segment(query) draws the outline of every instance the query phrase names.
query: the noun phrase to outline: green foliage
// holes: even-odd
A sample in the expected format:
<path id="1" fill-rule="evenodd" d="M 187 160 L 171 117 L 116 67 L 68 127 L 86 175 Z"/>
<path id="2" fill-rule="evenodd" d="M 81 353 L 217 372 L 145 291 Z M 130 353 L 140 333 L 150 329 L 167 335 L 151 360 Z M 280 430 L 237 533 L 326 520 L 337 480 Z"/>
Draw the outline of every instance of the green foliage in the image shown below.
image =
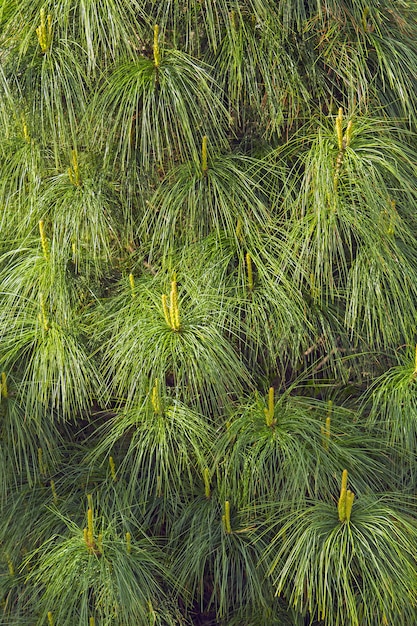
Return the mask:
<path id="1" fill-rule="evenodd" d="M 91 615 L 95 615 L 101 624 L 124 623 L 149 624 L 150 619 L 155 623 L 167 623 L 164 618 L 165 610 L 170 620 L 169 610 L 164 609 L 164 597 L 169 587 L 169 577 L 164 570 L 162 552 L 146 537 L 132 537 L 127 543 L 126 536 L 119 535 L 108 521 L 104 521 L 94 513 L 94 523 L 97 529 L 90 544 L 83 534 L 83 529 L 68 521 L 68 532 L 66 537 L 53 537 L 25 559 L 29 566 L 34 558 L 38 565 L 29 577 L 38 591 L 41 616 L 46 616 L 51 609 L 57 623 L 69 624 L 87 622 Z"/>
<path id="2" fill-rule="evenodd" d="M 417 17 L 416 2 L 363 1 L 181 0 L 57 0 L 0 0 L 0 623 L 7 625 L 129 626 L 148 625 L 348 626 L 416 623 L 416 378 L 417 235 L 416 204 Z"/>
<path id="3" fill-rule="evenodd" d="M 413 546 L 417 529 L 414 514 L 414 502 L 406 502 L 407 513 L 403 514 L 404 503 L 392 501 L 387 497 L 380 499 L 375 497 L 359 498 L 353 505 L 351 520 L 342 523 L 337 519 L 337 506 L 321 501 L 313 501 L 284 519 L 279 515 L 279 529 L 265 553 L 270 560 L 269 569 L 278 593 L 286 596 L 290 603 L 304 613 L 308 612 L 326 623 L 360 625 L 390 622 L 397 625 L 413 620 L 415 612 L 413 605 L 416 592 Z M 274 526 L 273 518 L 267 520 L 269 528 Z"/>

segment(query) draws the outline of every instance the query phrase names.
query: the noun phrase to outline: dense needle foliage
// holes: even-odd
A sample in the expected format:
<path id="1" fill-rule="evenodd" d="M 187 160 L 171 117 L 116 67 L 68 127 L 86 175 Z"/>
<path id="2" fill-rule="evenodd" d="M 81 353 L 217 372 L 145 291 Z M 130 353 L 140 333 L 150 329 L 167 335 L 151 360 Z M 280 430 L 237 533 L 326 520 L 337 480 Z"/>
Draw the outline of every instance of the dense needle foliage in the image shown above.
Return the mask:
<path id="1" fill-rule="evenodd" d="M 371 626 L 417 624 L 417 455 L 417 218 L 417 3 L 413 0 L 18 0 L 0 1 L 0 623 L 11 626 L 215 626 Z"/>

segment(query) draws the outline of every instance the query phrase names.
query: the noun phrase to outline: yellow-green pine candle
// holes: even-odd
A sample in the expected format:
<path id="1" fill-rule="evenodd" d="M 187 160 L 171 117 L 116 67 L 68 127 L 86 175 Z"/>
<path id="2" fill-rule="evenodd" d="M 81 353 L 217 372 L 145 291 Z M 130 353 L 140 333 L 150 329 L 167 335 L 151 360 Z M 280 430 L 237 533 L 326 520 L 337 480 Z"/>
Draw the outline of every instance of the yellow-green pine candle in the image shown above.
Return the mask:
<path id="1" fill-rule="evenodd" d="M 49 326 L 48 319 L 46 313 L 46 309 L 43 294 L 41 293 L 39 294 L 40 298 L 40 303 L 41 313 L 40 317 L 44 330 L 47 331 L 49 330 Z"/>
<path id="2" fill-rule="evenodd" d="M 230 13 L 230 18 L 231 24 L 234 30 L 236 30 L 236 14 L 235 10 L 232 10 Z"/>
<path id="3" fill-rule="evenodd" d="M 161 403 L 159 394 L 159 390 L 158 379 L 156 379 L 155 382 L 154 386 L 152 390 L 151 400 L 153 409 L 155 414 L 160 415 L 162 412 L 161 407 Z"/>
<path id="4" fill-rule="evenodd" d="M 167 324 L 171 329 L 172 327 L 170 313 L 168 305 L 168 299 L 167 297 L 164 293 L 162 296 L 162 304 L 165 320 Z"/>
<path id="5" fill-rule="evenodd" d="M 94 617 L 90 617 L 89 622 L 89 626 L 95 626 L 95 619 Z"/>
<path id="6" fill-rule="evenodd" d="M 87 512 L 87 517 L 88 527 L 87 525 L 88 531 L 88 540 L 90 545 L 92 546 L 94 541 L 94 534 L 93 515 L 93 511 L 90 507 Z"/>
<path id="7" fill-rule="evenodd" d="M 46 468 L 43 461 L 43 451 L 41 447 L 39 447 L 38 450 L 38 460 L 39 470 L 42 476 L 46 474 Z"/>
<path id="8" fill-rule="evenodd" d="M 150 617 L 150 622 L 153 626 L 156 622 L 156 614 L 153 608 L 152 603 L 149 599 L 148 602 L 148 607 L 151 618 Z"/>
<path id="9" fill-rule="evenodd" d="M 175 330 L 180 330 L 180 325 L 181 327 L 180 320 L 179 305 L 178 300 L 178 296 L 176 293 L 175 306 L 174 312 L 175 326 Z"/>
<path id="10" fill-rule="evenodd" d="M 253 272 L 252 261 L 251 256 L 249 252 L 247 252 L 246 257 L 247 272 L 248 278 L 248 287 L 250 291 L 252 291 L 254 286 L 253 276 Z"/>
<path id="11" fill-rule="evenodd" d="M 54 626 L 54 622 L 53 615 L 51 611 L 49 611 L 47 615 L 48 619 L 48 625 L 50 626 Z"/>
<path id="12" fill-rule="evenodd" d="M 126 540 L 126 549 L 128 554 L 132 553 L 131 552 L 131 534 L 130 532 L 126 532 L 126 536 L 125 534 Z"/>
<path id="13" fill-rule="evenodd" d="M 268 394 L 268 408 L 264 409 L 266 423 L 268 427 L 272 426 L 274 423 L 274 388 L 270 387 Z"/>
<path id="14" fill-rule="evenodd" d="M 209 469 L 205 468 L 203 473 L 205 489 L 205 497 L 210 500 L 211 494 L 210 473 Z"/>
<path id="15" fill-rule="evenodd" d="M 131 290 L 131 294 L 132 298 L 135 298 L 135 282 L 134 277 L 132 273 L 130 273 L 129 276 L 129 281 Z"/>
<path id="16" fill-rule="evenodd" d="M 341 490 L 339 499 L 338 504 L 338 511 L 339 521 L 343 523 L 346 519 L 346 494 L 347 492 L 345 488 L 342 488 Z"/>
<path id="17" fill-rule="evenodd" d="M 171 292 L 169 295 L 169 311 L 171 323 L 171 328 L 175 329 L 175 300 L 177 293 L 177 283 L 174 279 L 171 283 Z"/>
<path id="18" fill-rule="evenodd" d="M 230 501 L 225 501 L 225 510 L 224 519 L 225 529 L 228 534 L 232 533 L 231 523 L 230 512 Z"/>
<path id="19" fill-rule="evenodd" d="M 40 24 L 36 29 L 39 44 L 43 53 L 46 51 L 46 38 L 45 15 L 45 8 L 41 8 L 40 11 Z"/>
<path id="20" fill-rule="evenodd" d="M 109 459 L 109 463 L 110 471 L 113 482 L 116 482 L 117 479 L 114 460 L 112 456 L 110 456 Z"/>
<path id="21" fill-rule="evenodd" d="M 342 475 L 341 488 L 340 495 L 338 503 L 338 508 L 339 520 L 342 522 L 346 520 L 346 502 L 347 484 L 348 474 L 346 469 L 344 469 Z"/>
<path id="22" fill-rule="evenodd" d="M 74 242 L 73 241 L 71 245 L 72 255 L 72 261 L 75 265 L 76 261 L 76 251 L 77 253 L 76 247 L 76 243 Z"/>
<path id="23" fill-rule="evenodd" d="M 51 45 L 52 41 L 52 17 L 49 13 L 46 18 L 46 13 L 44 7 L 40 11 L 40 26 L 36 30 L 37 35 L 39 44 L 43 53 L 46 53 L 49 49 Z"/>
<path id="24" fill-rule="evenodd" d="M 275 410 L 274 403 L 274 389 L 272 386 L 269 388 L 268 399 L 268 408 L 270 420 L 270 425 L 272 425 L 272 423 L 274 415 L 274 408 Z"/>
<path id="25" fill-rule="evenodd" d="M 339 107 L 338 115 L 336 118 L 336 132 L 338 143 L 338 145 L 339 151 L 343 150 L 343 131 L 342 127 L 343 121 L 343 109 Z"/>
<path id="26" fill-rule="evenodd" d="M 1 390 L 0 397 L 7 398 L 8 398 L 8 392 L 7 381 L 7 377 L 5 372 L 2 372 L 1 377 Z"/>
<path id="27" fill-rule="evenodd" d="M 177 285 L 175 280 L 173 280 L 171 284 L 170 301 L 170 312 L 171 328 L 175 330 L 176 330 L 176 317 L 175 312 L 177 293 Z"/>
<path id="28" fill-rule="evenodd" d="M 346 519 L 348 522 L 350 521 L 353 504 L 354 499 L 355 495 L 352 491 L 348 490 L 347 489 L 346 496 L 346 500 L 345 511 Z"/>
<path id="29" fill-rule="evenodd" d="M 202 140 L 202 148 L 201 163 L 201 167 L 203 175 L 206 175 L 208 170 L 207 146 L 207 136 L 205 135 Z"/>
<path id="30" fill-rule="evenodd" d="M 159 67 L 160 63 L 160 59 L 159 38 L 159 25 L 155 24 L 154 27 L 154 34 L 153 49 L 154 61 L 155 67 Z"/>
<path id="31" fill-rule="evenodd" d="M 154 413 L 158 413 L 158 398 L 157 381 L 155 381 L 155 383 L 152 389 L 152 393 L 151 398 L 152 405 L 154 412 Z"/>
<path id="32" fill-rule="evenodd" d="M 177 283 L 175 279 L 171 282 L 170 306 L 170 312 L 171 328 L 177 332 L 180 328 L 180 320 L 178 298 Z"/>
<path id="33" fill-rule="evenodd" d="M 48 242 L 45 231 L 44 221 L 40 219 L 39 224 L 39 229 L 43 254 L 46 261 L 50 260 L 49 259 L 49 249 Z"/>
<path id="34" fill-rule="evenodd" d="M 342 473 L 341 489 L 345 488 L 346 489 L 347 487 L 348 473 L 346 469 L 344 469 Z"/>
<path id="35" fill-rule="evenodd" d="M 367 19 L 370 11 L 369 6 L 365 6 L 362 13 L 362 25 L 365 32 L 369 30 L 368 27 L 368 23 Z"/>
<path id="36" fill-rule="evenodd" d="M 345 138 L 344 147 L 348 147 L 350 144 L 352 136 L 353 128 L 353 124 L 352 120 L 349 120 L 346 131 Z"/>
<path id="37" fill-rule="evenodd" d="M 338 144 L 339 151 L 337 156 L 335 169 L 334 180 L 334 186 L 335 190 L 337 190 L 339 178 L 339 173 L 343 163 L 345 150 L 347 143 L 350 139 L 352 130 L 352 124 L 349 126 L 346 137 L 343 137 L 343 131 L 342 127 L 343 121 L 343 113 L 342 108 L 339 108 L 339 112 L 336 121 L 336 132 Z"/>

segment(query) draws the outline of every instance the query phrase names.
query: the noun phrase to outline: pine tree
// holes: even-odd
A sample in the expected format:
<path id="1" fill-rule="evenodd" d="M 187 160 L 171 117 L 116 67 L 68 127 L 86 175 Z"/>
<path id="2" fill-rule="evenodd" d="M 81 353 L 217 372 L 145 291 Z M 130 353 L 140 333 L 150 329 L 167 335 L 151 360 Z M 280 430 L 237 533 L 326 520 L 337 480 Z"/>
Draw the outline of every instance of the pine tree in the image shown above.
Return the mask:
<path id="1" fill-rule="evenodd" d="M 416 389 L 417 201 L 417 4 L 412 1 L 269 0 L 100 0 L 0 0 L 0 551 L 1 623 L 6 625 L 91 626 L 257 625 L 398 626 L 417 623 Z"/>

